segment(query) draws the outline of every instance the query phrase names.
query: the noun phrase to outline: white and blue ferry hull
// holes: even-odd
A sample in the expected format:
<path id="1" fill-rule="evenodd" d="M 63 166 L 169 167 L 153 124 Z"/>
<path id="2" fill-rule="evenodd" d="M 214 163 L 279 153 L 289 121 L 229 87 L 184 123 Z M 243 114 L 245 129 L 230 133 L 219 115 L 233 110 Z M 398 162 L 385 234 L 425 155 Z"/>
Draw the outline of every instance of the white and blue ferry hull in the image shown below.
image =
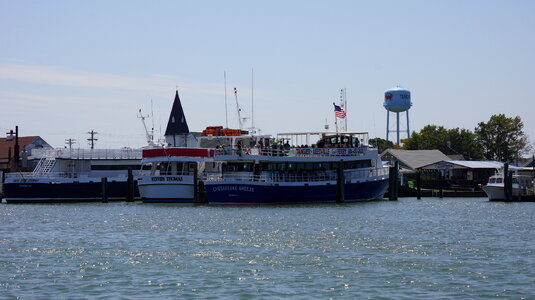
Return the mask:
<path id="1" fill-rule="evenodd" d="M 336 181 L 322 182 L 294 182 L 290 183 L 254 182 L 250 181 L 244 182 L 221 181 L 217 182 L 207 182 L 205 186 L 208 202 L 212 204 L 290 204 L 313 203 L 336 203 Z M 388 178 L 380 178 L 372 180 L 359 182 L 346 182 L 344 188 L 345 202 L 353 202 L 377 200 L 382 198 L 388 187 Z"/>

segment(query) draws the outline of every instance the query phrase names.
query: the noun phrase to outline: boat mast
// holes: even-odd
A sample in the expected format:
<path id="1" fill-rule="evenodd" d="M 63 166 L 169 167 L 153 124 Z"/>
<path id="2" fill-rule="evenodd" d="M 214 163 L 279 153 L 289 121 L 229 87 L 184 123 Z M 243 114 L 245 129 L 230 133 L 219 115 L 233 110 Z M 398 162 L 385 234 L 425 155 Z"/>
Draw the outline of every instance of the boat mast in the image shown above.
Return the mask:
<path id="1" fill-rule="evenodd" d="M 227 94 L 226 76 L 226 71 L 224 71 L 224 82 L 225 100 L 225 112 L 226 124 L 226 128 L 228 128 L 228 117 Z"/>
<path id="2" fill-rule="evenodd" d="M 146 135 L 147 142 L 149 146 L 154 146 L 153 137 L 154 136 L 150 134 L 148 130 L 145 122 L 145 118 L 149 117 L 147 116 L 149 115 L 145 116 L 143 115 L 141 109 L 139 109 L 138 118 L 140 118 L 144 127 Z"/>
<path id="3" fill-rule="evenodd" d="M 254 120 L 254 70 L 252 67 L 251 72 L 251 129 L 253 135 L 255 133 Z"/>
<path id="4" fill-rule="evenodd" d="M 344 126 L 342 127 L 343 131 L 346 131 L 347 133 L 347 106 L 346 89 L 344 88 L 343 87 L 340 91 L 340 103 L 341 107 L 343 107 L 346 113 L 346 115 L 344 119 Z"/>
<path id="5" fill-rule="evenodd" d="M 237 96 L 237 91 L 236 87 L 234 87 L 234 91 L 235 97 L 236 106 L 238 117 L 240 131 L 241 130 L 243 129 L 241 114 L 241 108 L 240 108 Z"/>

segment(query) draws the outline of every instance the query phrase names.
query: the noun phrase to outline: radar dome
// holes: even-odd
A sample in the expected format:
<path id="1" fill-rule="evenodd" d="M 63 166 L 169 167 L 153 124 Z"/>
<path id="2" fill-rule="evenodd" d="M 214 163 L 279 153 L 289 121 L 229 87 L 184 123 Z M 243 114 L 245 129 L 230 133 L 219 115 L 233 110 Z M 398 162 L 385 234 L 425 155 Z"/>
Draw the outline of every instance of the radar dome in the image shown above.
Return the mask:
<path id="1" fill-rule="evenodd" d="M 409 91 L 398 86 L 394 88 L 390 89 L 385 92 L 384 102 L 384 106 L 388 111 L 395 112 L 403 112 L 409 110 L 412 105 L 410 91 Z"/>

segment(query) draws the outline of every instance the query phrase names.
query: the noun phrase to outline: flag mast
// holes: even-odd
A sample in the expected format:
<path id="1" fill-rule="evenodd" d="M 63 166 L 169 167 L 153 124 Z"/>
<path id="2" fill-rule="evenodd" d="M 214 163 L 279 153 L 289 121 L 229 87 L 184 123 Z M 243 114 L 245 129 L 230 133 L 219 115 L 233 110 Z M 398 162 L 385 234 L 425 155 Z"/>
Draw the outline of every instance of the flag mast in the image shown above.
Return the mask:
<path id="1" fill-rule="evenodd" d="M 333 104 L 335 108 L 334 110 L 335 118 L 336 133 L 338 136 L 338 125 L 337 120 L 336 109 L 336 105 L 334 101 Z"/>
<path id="2" fill-rule="evenodd" d="M 224 71 L 224 83 L 225 99 L 225 109 L 226 123 L 226 127 L 224 127 L 228 129 L 228 118 L 227 99 L 227 95 L 226 78 L 226 71 Z"/>
<path id="3" fill-rule="evenodd" d="M 345 128 L 346 133 L 348 131 L 347 126 L 347 101 L 346 88 L 343 88 L 342 91 L 343 91 L 344 107 L 346 114 L 345 119 L 344 117 L 345 127 L 344 125 Z"/>

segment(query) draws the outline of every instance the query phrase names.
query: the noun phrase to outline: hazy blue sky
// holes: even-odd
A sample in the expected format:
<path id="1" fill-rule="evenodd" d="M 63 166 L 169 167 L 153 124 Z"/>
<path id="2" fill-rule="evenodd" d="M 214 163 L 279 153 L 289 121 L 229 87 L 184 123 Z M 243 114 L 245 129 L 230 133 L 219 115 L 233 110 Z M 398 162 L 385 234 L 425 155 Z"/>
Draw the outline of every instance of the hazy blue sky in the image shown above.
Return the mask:
<path id="1" fill-rule="evenodd" d="M 19 125 L 21 135 L 39 135 L 54 146 L 62 147 L 66 138 L 78 139 L 81 147 L 87 147 L 87 130 L 99 131 L 97 148 L 145 145 L 144 132 L 136 113 L 141 108 L 149 114 L 153 98 L 155 128 L 165 128 L 177 84 L 191 131 L 199 131 L 209 125 L 225 125 L 223 71 L 227 72 L 229 126 L 238 127 L 232 87 L 238 87 L 240 104 L 250 116 L 251 102 L 251 69 L 254 68 L 254 96 L 255 124 L 265 133 L 323 130 L 326 117 L 333 128 L 334 116 L 332 102 L 338 100 L 340 88 L 347 88 L 349 130 L 369 131 L 371 137 L 385 137 L 386 112 L 382 105 L 384 91 L 399 84 L 412 91 L 411 130 L 419 130 L 427 124 L 473 129 L 479 123 L 498 113 L 521 117 L 532 141 L 535 137 L 535 1 L 20 1 L 0 0 L 0 129 L 3 133 Z"/>

